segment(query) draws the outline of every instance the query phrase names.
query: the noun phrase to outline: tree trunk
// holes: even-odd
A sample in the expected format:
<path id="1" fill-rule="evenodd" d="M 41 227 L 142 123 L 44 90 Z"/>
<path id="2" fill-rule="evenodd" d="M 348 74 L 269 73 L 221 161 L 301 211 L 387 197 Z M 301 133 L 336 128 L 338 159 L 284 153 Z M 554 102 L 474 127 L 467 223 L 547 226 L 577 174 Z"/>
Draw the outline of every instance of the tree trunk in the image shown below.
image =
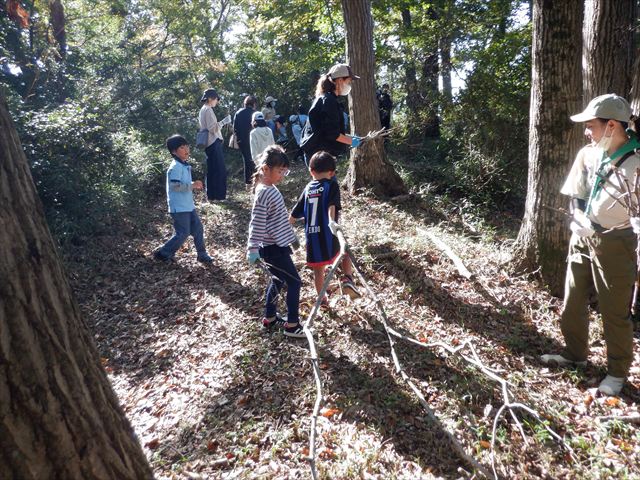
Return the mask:
<path id="1" fill-rule="evenodd" d="M 61 0 L 49 0 L 50 17 L 50 21 L 53 32 L 53 36 L 58 44 L 59 59 L 62 61 L 66 58 L 66 52 L 67 46 L 66 37 L 65 18 L 64 9 Z"/>
<path id="2" fill-rule="evenodd" d="M 637 48 L 636 58 L 633 69 L 634 75 L 632 81 L 632 86 L 629 100 L 631 104 L 632 113 L 640 117 L 640 48 Z"/>
<path id="3" fill-rule="evenodd" d="M 422 65 L 422 73 L 421 82 L 425 100 L 425 104 L 423 130 L 423 134 L 426 139 L 436 139 L 440 137 L 440 127 L 439 108 L 440 102 L 439 87 L 438 83 L 439 77 L 438 45 L 436 39 L 429 41 L 426 50 L 426 56 Z M 427 16 L 431 23 L 435 24 L 439 17 L 439 13 L 434 5 L 432 4 L 427 7 Z"/>
<path id="4" fill-rule="evenodd" d="M 152 474 L 133 431 L 124 414 L 101 366 L 99 356 L 73 297 L 47 226 L 20 141 L 8 113 L 4 99 L 0 97 L 0 249 L 4 252 L 0 259 L 0 477 L 19 479 L 152 479 Z"/>
<path id="5" fill-rule="evenodd" d="M 441 63 L 441 72 L 443 88 L 442 89 L 442 96 L 445 106 L 450 106 L 452 102 L 452 92 L 451 61 L 451 38 L 447 35 L 443 35 L 439 40 L 439 44 Z"/>
<path id="6" fill-rule="evenodd" d="M 569 236 L 565 219 L 561 215 L 543 206 L 558 207 L 567 207 L 568 199 L 558 193 L 581 143 L 581 127 L 569 121 L 570 115 L 582 110 L 581 93 L 582 87 L 581 56 L 575 53 L 581 51 L 582 0 L 570 0 L 554 2 L 546 0 L 534 0 L 533 16 L 532 71 L 531 104 L 530 108 L 528 189 L 524 216 L 515 247 L 513 267 L 519 271 L 532 271 L 539 268 L 543 282 L 549 285 L 553 294 L 560 295 L 563 289 L 566 251 Z"/>
<path id="7" fill-rule="evenodd" d="M 362 136 L 371 131 L 380 129 L 381 126 L 375 93 L 375 64 L 373 48 L 373 23 L 369 0 L 342 0 L 343 13 L 346 27 L 347 53 L 347 62 L 361 79 L 354 81 L 350 99 L 351 133 Z M 375 194 L 392 196 L 406 193 L 406 188 L 401 178 L 387 160 L 382 138 L 364 143 L 361 147 L 352 150 L 348 174 L 345 180 L 350 192 L 354 193 L 363 188 L 372 189 Z"/>
<path id="8" fill-rule="evenodd" d="M 587 0 L 585 4 L 583 33 L 584 81 L 584 103 L 597 96 L 608 93 L 615 93 L 627 98 L 631 89 L 634 46 L 634 30 L 636 6 L 637 0 Z"/>
<path id="9" fill-rule="evenodd" d="M 421 102 L 418 90 L 417 74 L 415 65 L 413 48 L 408 45 L 403 50 L 405 58 L 404 64 L 405 72 L 405 86 L 407 97 L 406 101 L 408 113 L 407 125 L 408 129 L 409 141 L 414 141 L 419 134 L 418 130 L 416 127 L 419 123 L 419 106 Z M 412 22 L 411 13 L 407 6 L 401 10 L 403 31 L 409 36 L 413 35 L 412 30 Z"/>

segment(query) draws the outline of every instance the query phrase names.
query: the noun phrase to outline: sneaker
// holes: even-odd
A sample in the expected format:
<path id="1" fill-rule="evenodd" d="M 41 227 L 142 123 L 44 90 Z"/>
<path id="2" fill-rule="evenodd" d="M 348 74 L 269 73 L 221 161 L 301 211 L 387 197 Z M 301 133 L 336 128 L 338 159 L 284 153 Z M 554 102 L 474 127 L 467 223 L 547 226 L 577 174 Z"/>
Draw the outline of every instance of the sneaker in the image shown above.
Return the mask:
<path id="1" fill-rule="evenodd" d="M 600 384 L 598 388 L 600 392 L 608 396 L 617 396 L 620 392 L 625 381 L 625 377 L 614 377 L 608 374 Z"/>
<path id="2" fill-rule="evenodd" d="M 346 275 L 342 280 L 341 285 L 342 291 L 346 294 L 352 299 L 356 299 L 361 297 L 361 295 L 355 286 L 352 278 Z"/>
<path id="3" fill-rule="evenodd" d="M 572 365 L 583 367 L 587 365 L 587 361 L 573 361 L 566 358 L 561 355 L 557 354 L 545 354 L 540 357 L 540 361 L 546 365 L 555 365 L 563 367 L 568 366 L 574 366 Z"/>
<path id="4" fill-rule="evenodd" d="M 289 327 L 284 327 L 284 335 L 287 336 L 295 338 L 305 338 L 306 336 L 303 329 L 302 324 L 301 326 L 299 322 L 295 324 L 291 324 L 295 326 Z"/>
<path id="5" fill-rule="evenodd" d="M 160 249 L 157 249 L 153 251 L 153 256 L 156 260 L 169 263 L 173 262 L 175 260 L 171 257 L 165 257 L 160 251 Z"/>
<path id="6" fill-rule="evenodd" d="M 198 255 L 197 260 L 199 262 L 208 264 L 213 263 L 213 259 L 209 254 L 205 252 L 206 253 L 200 254 Z"/>
<path id="7" fill-rule="evenodd" d="M 287 316 L 283 317 L 279 314 L 276 313 L 275 317 L 270 319 L 263 316 L 262 322 L 262 326 L 266 329 L 270 329 L 274 327 L 283 328 L 287 321 Z"/>

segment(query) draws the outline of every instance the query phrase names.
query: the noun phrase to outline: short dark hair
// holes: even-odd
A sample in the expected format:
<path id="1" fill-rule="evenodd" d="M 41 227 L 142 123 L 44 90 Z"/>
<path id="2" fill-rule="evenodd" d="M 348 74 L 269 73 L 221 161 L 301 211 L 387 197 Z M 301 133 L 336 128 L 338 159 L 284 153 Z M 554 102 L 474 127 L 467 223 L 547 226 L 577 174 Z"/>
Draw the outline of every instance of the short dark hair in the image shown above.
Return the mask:
<path id="1" fill-rule="evenodd" d="M 184 145 L 188 145 L 189 143 L 183 136 L 176 134 L 167 138 L 166 142 L 166 146 L 169 152 L 172 153 L 176 151 L 179 148 Z"/>
<path id="2" fill-rule="evenodd" d="M 245 107 L 250 107 L 255 108 L 257 103 L 257 99 L 253 96 L 251 95 L 247 95 L 249 96 L 246 96 L 243 103 Z"/>
<path id="3" fill-rule="evenodd" d="M 314 154 L 311 158 L 309 164 L 309 168 L 313 171 L 319 173 L 334 171 L 336 170 L 336 158 L 328 152 L 324 151 L 319 151 Z"/>

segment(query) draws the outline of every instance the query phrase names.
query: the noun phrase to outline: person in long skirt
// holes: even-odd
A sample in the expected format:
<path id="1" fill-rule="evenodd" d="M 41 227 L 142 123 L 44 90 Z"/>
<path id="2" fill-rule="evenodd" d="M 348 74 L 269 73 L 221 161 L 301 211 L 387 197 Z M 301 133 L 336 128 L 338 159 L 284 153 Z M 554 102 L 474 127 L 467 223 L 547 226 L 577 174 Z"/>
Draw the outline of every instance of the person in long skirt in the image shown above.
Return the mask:
<path id="1" fill-rule="evenodd" d="M 208 200 L 224 200 L 226 197 L 227 183 L 227 171 L 224 163 L 223 148 L 222 144 L 223 138 L 221 131 L 223 123 L 218 121 L 213 109 L 219 103 L 219 97 L 215 89 L 210 88 L 204 91 L 201 100 L 202 106 L 199 113 L 199 128 L 202 130 L 208 130 L 208 138 L 205 150 L 207 162 L 206 189 Z"/>

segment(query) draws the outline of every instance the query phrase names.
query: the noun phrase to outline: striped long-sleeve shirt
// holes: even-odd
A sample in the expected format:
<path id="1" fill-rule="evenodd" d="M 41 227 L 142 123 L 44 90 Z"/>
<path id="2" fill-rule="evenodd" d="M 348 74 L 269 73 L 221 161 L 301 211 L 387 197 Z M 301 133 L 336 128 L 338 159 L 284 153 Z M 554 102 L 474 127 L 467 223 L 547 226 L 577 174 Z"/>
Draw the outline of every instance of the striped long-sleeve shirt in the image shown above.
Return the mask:
<path id="1" fill-rule="evenodd" d="M 288 213 L 284 201 L 283 196 L 275 186 L 269 186 L 262 184 L 258 184 L 256 190 L 249 228 L 249 236 L 247 246 L 248 250 L 252 251 L 256 251 L 261 247 L 276 244 L 281 247 L 285 247 L 291 244 L 296 238 L 295 234 L 292 227 L 288 221 Z"/>

